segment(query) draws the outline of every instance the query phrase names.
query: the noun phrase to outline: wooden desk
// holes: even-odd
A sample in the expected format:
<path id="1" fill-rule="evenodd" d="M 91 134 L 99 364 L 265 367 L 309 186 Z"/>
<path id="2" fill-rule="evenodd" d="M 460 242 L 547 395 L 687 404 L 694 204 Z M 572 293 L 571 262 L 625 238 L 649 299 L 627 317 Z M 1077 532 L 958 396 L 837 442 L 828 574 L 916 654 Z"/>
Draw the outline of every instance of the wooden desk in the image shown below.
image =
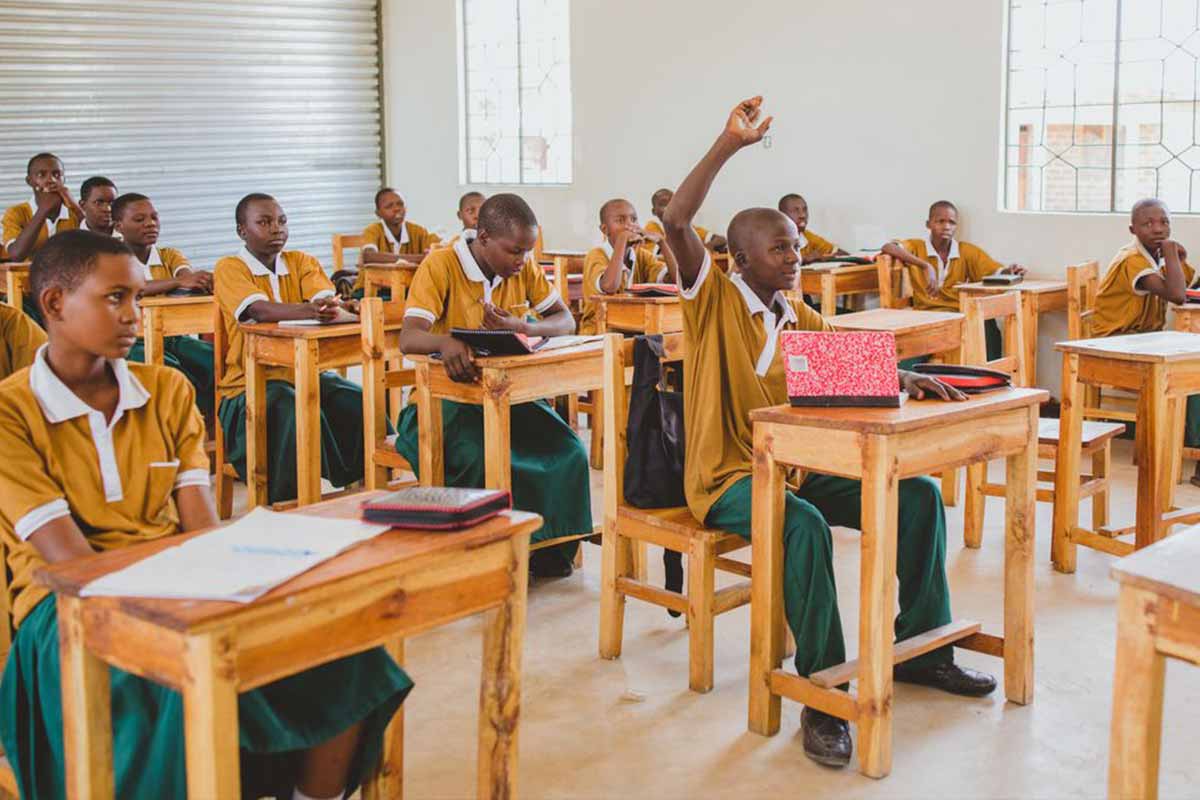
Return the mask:
<path id="1" fill-rule="evenodd" d="M 1172 510 L 1175 468 L 1182 443 L 1183 405 L 1188 395 L 1200 392 L 1200 334 L 1166 331 L 1056 343 L 1056 349 L 1063 353 L 1060 434 L 1056 461 L 1055 506 L 1051 556 L 1055 568 L 1064 573 L 1075 572 L 1077 544 L 1124 556 L 1163 538 L 1173 524 L 1200 521 L 1195 509 Z M 1136 443 L 1138 473 L 1135 536 L 1134 545 L 1087 531 L 1078 526 L 1078 483 L 1084 388 L 1090 384 L 1129 390 L 1138 393 Z"/>
<path id="2" fill-rule="evenodd" d="M 884 331 L 895 333 L 898 361 L 926 355 L 942 354 L 949 363 L 958 363 L 963 333 L 963 314 L 955 312 L 946 312 L 881 308 L 830 317 L 829 322 L 838 331 Z"/>
<path id="3" fill-rule="evenodd" d="M 1021 705 L 1033 700 L 1033 556 L 1037 454 L 1038 404 L 1048 396 L 1043 390 L 1012 388 L 959 402 L 910 401 L 898 409 L 772 407 L 754 411 L 754 460 L 752 514 L 752 601 L 749 728 L 767 736 L 779 732 L 781 696 L 857 723 L 860 770 L 871 778 L 890 773 L 893 693 L 892 665 L 949 644 L 1005 658 L 1005 696 Z M 898 484 L 902 478 L 1007 457 L 1004 637 L 980 633 L 980 624 L 959 620 L 903 642 L 894 643 L 896 576 Z M 780 668 L 784 642 L 783 570 L 784 464 L 862 480 L 859 658 L 802 678 Z M 857 678 L 857 694 L 835 688 Z"/>
<path id="4" fill-rule="evenodd" d="M 600 294 L 593 298 L 596 305 L 596 318 L 597 332 L 618 331 L 628 333 L 657 334 L 682 332 L 683 325 L 681 301 L 679 297 L 644 297 L 624 293 L 608 295 Z"/>
<path id="5" fill-rule="evenodd" d="M 404 302 L 410 285 L 420 262 L 401 261 L 393 264 L 362 264 L 359 268 L 363 278 L 364 297 L 376 297 L 380 288 L 387 288 L 390 292 L 391 302 Z"/>
<path id="6" fill-rule="evenodd" d="M 245 338 L 246 413 L 248 508 L 267 503 L 266 365 L 290 368 L 294 375 L 297 454 L 297 505 L 304 506 L 320 501 L 321 464 L 319 375 L 323 370 L 359 365 L 364 361 L 359 323 L 318 326 L 282 326 L 277 323 L 242 323 L 241 327 Z M 402 322 L 394 321 L 385 326 L 386 334 L 397 339 Z"/>
<path id="7" fill-rule="evenodd" d="M 142 298 L 139 302 L 142 314 L 141 331 L 144 343 L 145 363 L 162 365 L 163 361 L 163 339 L 168 336 L 200 334 L 212 334 L 214 330 L 214 299 L 212 295 L 175 297 L 161 295 Z"/>
<path id="8" fill-rule="evenodd" d="M 1012 286 L 1000 286 L 979 282 L 959 284 L 960 302 L 965 296 L 998 294 L 1011 291 L 1018 291 L 1022 309 L 1024 342 L 1026 351 L 1024 385 L 1037 386 L 1037 374 L 1036 367 L 1039 318 L 1041 314 L 1053 311 L 1063 311 L 1067 310 L 1068 286 L 1067 281 L 1039 280 L 1026 279 Z"/>
<path id="9" fill-rule="evenodd" d="M 29 270 L 32 262 L 26 261 L 24 262 L 6 262 L 0 263 L 0 271 L 4 276 L 5 280 L 6 304 L 17 309 L 23 309 L 23 296 L 29 285 Z"/>
<path id="10" fill-rule="evenodd" d="M 836 314 L 838 297 L 845 295 L 863 295 L 878 292 L 878 269 L 874 263 L 865 265 L 829 263 L 802 265 L 800 273 L 800 291 L 805 294 L 820 297 L 820 312 L 823 316 L 832 317 Z"/>
<path id="11" fill-rule="evenodd" d="M 1114 673 L 1107 796 L 1113 800 L 1150 800 L 1157 797 L 1164 684 L 1165 657 L 1176 658 L 1200 667 L 1200 528 L 1191 528 L 1114 563 L 1111 574 L 1121 584 L 1118 605 L 1118 635 Z"/>
<path id="12" fill-rule="evenodd" d="M 1200 333 L 1200 304 L 1190 302 L 1181 306 L 1175 305 L 1170 306 L 1173 317 L 1173 329 L 1180 332 Z"/>
<path id="13" fill-rule="evenodd" d="M 483 632 L 478 748 L 478 797 L 515 798 L 522 648 L 525 618 L 529 535 L 542 524 L 539 515 L 510 511 L 473 528 L 454 533 L 392 530 L 357 546 L 278 587 L 252 603 L 124 598 L 80 598 L 86 583 L 198 534 L 176 536 L 39 569 L 37 579 L 57 593 L 68 795 L 73 800 L 113 798 L 112 739 L 108 664 L 174 688 L 183 694 L 188 793 L 191 798 L 240 798 L 237 695 L 330 661 L 386 644 L 396 661 L 403 663 L 403 638 L 471 615 L 487 612 Z M 380 773 L 363 789 L 366 798 L 400 798 L 402 790 L 403 718 L 400 710 L 387 731 Z M 304 513 L 343 518 L 357 516 L 363 493 L 305 509 Z"/>

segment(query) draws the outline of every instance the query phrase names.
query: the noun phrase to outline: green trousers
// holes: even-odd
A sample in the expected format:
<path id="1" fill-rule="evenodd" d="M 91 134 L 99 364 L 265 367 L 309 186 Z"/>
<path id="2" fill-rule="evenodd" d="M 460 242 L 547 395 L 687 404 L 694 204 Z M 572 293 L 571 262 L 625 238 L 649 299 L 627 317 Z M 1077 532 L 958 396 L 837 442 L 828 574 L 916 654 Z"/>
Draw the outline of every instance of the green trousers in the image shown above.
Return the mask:
<path id="1" fill-rule="evenodd" d="M 796 641 L 795 668 L 804 677 L 847 660 L 837 600 L 830 526 L 860 528 L 862 500 L 860 481 L 811 473 L 796 493 L 786 493 L 783 533 L 784 567 L 783 588 L 786 618 Z M 895 621 L 896 639 L 906 639 L 951 621 L 949 589 L 945 572 L 946 524 L 941 495 L 937 484 L 927 476 L 900 481 L 896 568 L 899 592 L 899 613 Z M 705 525 L 751 538 L 751 478 L 747 477 L 730 486 L 710 509 Z M 915 665 L 953 660 L 952 646 L 932 651 L 909 662 Z"/>
<path id="2" fill-rule="evenodd" d="M 188 336 L 164 337 L 163 344 L 163 363 L 184 373 L 195 390 L 197 408 L 207 417 L 213 409 L 215 388 L 214 373 L 214 354 L 213 345 L 200 339 Z M 145 362 L 144 341 L 139 338 L 127 357 L 128 361 Z"/>
<path id="3" fill-rule="evenodd" d="M 512 493 L 514 508 L 541 514 L 545 523 L 531 538 L 535 542 L 592 531 L 589 464 L 584 446 L 573 430 L 543 401 L 513 405 L 510 412 Z M 483 487 L 485 483 L 485 460 L 482 407 L 442 400 L 445 484 L 449 487 Z M 401 414 L 397 427 L 396 449 L 415 469 L 419 469 L 417 405 L 411 403 Z M 578 541 L 531 552 L 531 563 L 574 560 Z"/>
<path id="4" fill-rule="evenodd" d="M 321 474 L 336 487 L 343 487 L 362 479 L 364 474 L 362 390 L 360 386 L 329 371 L 320 375 Z M 293 385 L 285 381 L 267 381 L 266 403 L 268 466 L 268 502 L 273 503 L 292 500 L 297 497 L 297 471 L 295 393 Z M 246 479 L 245 393 L 222 400 L 217 413 L 225 439 L 227 461 L 233 465 L 242 481 Z"/>
<path id="5" fill-rule="evenodd" d="M 359 721 L 364 723 L 363 734 L 351 766 L 350 792 L 379 759 L 385 727 L 413 686 L 412 682 L 381 647 L 322 665 L 238 695 L 238 716 L 244 795 L 290 798 L 298 773 L 297 752 L 324 742 Z M 0 684 L 0 740 L 16 774 L 21 796 L 33 800 L 62 800 L 66 794 L 58 627 L 54 596 L 41 601 L 23 621 L 14 640 Z M 124 800 L 156 800 L 187 797 L 182 697 L 176 690 L 110 667 L 115 796 Z"/>

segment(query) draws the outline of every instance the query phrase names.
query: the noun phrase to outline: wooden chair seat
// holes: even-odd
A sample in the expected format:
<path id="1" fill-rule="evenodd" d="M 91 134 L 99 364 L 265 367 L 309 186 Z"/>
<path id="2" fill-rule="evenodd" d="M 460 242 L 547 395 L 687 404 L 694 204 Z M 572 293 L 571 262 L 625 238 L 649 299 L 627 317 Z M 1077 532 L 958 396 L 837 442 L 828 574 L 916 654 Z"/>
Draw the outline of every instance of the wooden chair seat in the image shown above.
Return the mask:
<path id="1" fill-rule="evenodd" d="M 735 534 L 706 528 L 698 523 L 687 506 L 661 509 L 642 509 L 622 504 L 618 509 L 618 525 L 622 526 L 622 533 L 627 535 L 627 526 L 639 526 L 641 534 L 638 538 L 663 546 L 667 545 L 652 541 L 654 536 L 672 540 L 670 549 L 686 549 L 690 540 L 702 540 L 712 545 L 718 555 L 749 546 L 749 540 Z"/>
<path id="2" fill-rule="evenodd" d="M 1082 425 L 1082 444 L 1085 452 L 1089 452 L 1097 447 L 1102 446 L 1121 434 L 1126 430 L 1126 425 L 1121 423 L 1089 421 L 1085 420 Z M 1057 446 L 1060 436 L 1060 419 L 1039 419 L 1038 444 Z"/>
<path id="3" fill-rule="evenodd" d="M 377 467 L 412 472 L 412 468 L 409 462 L 396 450 L 395 443 L 398 435 L 394 434 L 385 438 L 375 449 L 373 456 L 373 462 Z"/>

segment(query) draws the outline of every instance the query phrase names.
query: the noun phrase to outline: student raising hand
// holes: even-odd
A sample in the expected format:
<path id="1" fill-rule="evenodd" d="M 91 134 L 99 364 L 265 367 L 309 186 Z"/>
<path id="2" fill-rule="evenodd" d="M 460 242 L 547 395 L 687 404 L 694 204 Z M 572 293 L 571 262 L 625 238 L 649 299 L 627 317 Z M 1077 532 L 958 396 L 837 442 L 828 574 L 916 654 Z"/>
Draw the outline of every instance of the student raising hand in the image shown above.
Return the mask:
<path id="1" fill-rule="evenodd" d="M 733 109 L 726 123 L 725 132 L 737 138 L 741 146 L 748 146 L 761 141 L 772 123 L 774 117 L 767 117 L 759 122 L 762 112 L 761 108 L 763 100 L 762 96 L 756 96 L 740 103 Z"/>

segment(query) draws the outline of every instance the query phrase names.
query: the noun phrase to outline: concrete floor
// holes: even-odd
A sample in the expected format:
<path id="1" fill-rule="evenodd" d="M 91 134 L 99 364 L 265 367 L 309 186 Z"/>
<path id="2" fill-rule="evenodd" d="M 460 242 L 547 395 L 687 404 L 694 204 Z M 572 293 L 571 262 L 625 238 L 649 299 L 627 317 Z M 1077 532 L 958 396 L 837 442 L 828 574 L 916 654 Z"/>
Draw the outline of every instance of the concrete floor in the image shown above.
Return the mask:
<path id="1" fill-rule="evenodd" d="M 1036 579 L 1036 696 L 1032 706 L 1006 704 L 1001 691 L 986 699 L 965 699 L 899 683 L 896 688 L 892 775 L 882 780 L 866 779 L 853 764 L 845 770 L 824 769 L 805 758 L 799 736 L 800 706 L 784 701 L 781 731 L 768 739 L 746 730 L 749 606 L 721 616 L 716 623 L 715 688 L 704 696 L 687 690 L 687 635 L 682 619 L 670 619 L 664 610 L 631 599 L 627 604 L 624 655 L 614 662 L 597 658 L 599 548 L 585 545 L 585 568 L 568 579 L 536 583 L 530 590 L 522 691 L 519 791 L 522 798 L 858 798 L 1099 798 L 1105 795 L 1116 615 L 1116 585 L 1108 576 L 1113 558 L 1081 547 L 1075 575 L 1056 574 L 1049 565 L 1050 505 L 1039 504 Z M 480 644 L 478 620 L 471 619 L 409 640 L 406 667 L 417 684 L 406 705 L 406 796 L 413 798 L 473 798 Z M 1003 502 L 988 501 L 984 547 L 969 551 L 961 545 L 961 508 L 949 509 L 948 565 L 956 617 L 975 618 L 997 633 L 1001 624 Z M 1200 766 L 1194 736 L 1200 737 L 1200 670 L 1175 662 L 1168 664 L 1160 791 L 1161 798 L 1200 797 Z M 845 631 L 857 631 L 858 533 L 835 528 L 836 568 Z M 1130 442 L 1119 441 L 1115 451 L 1114 523 L 1133 522 L 1135 471 L 1130 464 Z M 960 663 L 1001 675 L 1001 661 L 958 650 Z M 602 479 L 593 471 L 592 502 L 596 520 L 601 519 Z M 1186 484 L 1179 488 L 1179 504 L 1200 502 L 1200 491 Z M 652 573 L 661 581 L 661 551 L 651 550 Z"/>

